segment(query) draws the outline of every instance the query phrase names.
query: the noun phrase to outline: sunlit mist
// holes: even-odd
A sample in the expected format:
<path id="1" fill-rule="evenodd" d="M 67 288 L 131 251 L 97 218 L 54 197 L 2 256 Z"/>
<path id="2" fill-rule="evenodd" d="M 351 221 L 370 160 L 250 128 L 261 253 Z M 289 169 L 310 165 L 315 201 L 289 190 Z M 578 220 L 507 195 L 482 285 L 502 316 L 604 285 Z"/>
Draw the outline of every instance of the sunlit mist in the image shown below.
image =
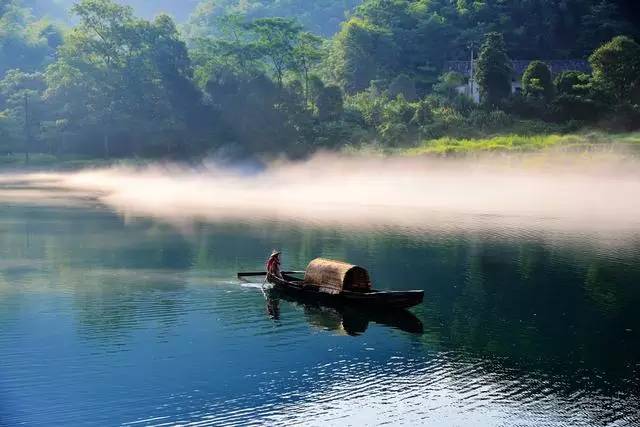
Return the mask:
<path id="1" fill-rule="evenodd" d="M 0 183 L 4 188 L 0 194 L 3 199 L 54 200 L 63 200 L 65 194 L 75 201 L 98 200 L 126 216 L 149 216 L 168 221 L 188 221 L 195 218 L 213 221 L 230 220 L 276 220 L 359 227 L 407 227 L 427 230 L 445 228 L 481 228 L 503 226 L 595 231 L 620 230 L 638 230 L 640 226 L 640 176 L 637 161 L 620 156 L 601 154 L 571 158 L 555 155 L 554 159 L 538 155 L 462 160 L 343 156 L 324 154 L 303 162 L 274 162 L 263 168 L 234 168 L 211 162 L 198 168 L 172 165 L 114 168 L 67 173 L 3 175 Z"/>

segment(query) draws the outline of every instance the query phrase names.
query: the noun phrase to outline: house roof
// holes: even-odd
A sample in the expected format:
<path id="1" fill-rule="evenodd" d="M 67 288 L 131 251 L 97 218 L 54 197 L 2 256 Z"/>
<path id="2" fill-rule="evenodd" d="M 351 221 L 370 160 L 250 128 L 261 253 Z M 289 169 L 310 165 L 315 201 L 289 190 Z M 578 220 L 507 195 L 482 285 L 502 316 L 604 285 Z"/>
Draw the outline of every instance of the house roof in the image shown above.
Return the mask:
<path id="1" fill-rule="evenodd" d="M 540 60 L 549 66 L 553 76 L 565 71 L 579 71 L 587 73 L 592 72 L 589 64 L 586 60 L 574 59 L 570 59 L 566 60 Z M 445 64 L 445 71 L 454 71 L 467 76 L 470 72 L 470 61 L 447 61 Z M 511 61 L 514 74 L 519 76 L 523 75 L 528 65 L 534 60 L 513 60 Z"/>

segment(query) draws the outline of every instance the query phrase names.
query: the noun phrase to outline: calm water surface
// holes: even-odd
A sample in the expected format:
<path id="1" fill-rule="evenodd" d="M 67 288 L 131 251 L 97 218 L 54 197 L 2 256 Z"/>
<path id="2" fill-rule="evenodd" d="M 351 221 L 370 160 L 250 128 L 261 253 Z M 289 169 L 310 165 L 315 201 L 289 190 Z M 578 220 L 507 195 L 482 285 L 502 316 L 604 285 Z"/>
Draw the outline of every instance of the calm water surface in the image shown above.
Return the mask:
<path id="1" fill-rule="evenodd" d="M 525 229 L 495 227 L 489 232 L 425 232 L 403 229 L 350 230 L 291 223 L 187 223 L 172 225 L 146 218 L 125 218 L 99 205 L 80 207 L 38 206 L 13 202 L 0 205 L 0 424 L 8 426 L 142 425 L 358 425 L 403 424 L 416 425 L 640 425 L 640 239 L 629 233 L 607 236 L 553 233 L 553 238 Z M 235 280 L 236 271 L 259 269 L 272 247 L 283 248 L 285 267 L 300 269 L 314 256 L 342 258 L 369 267 L 378 288 L 426 290 L 426 301 L 403 320 L 366 316 L 266 298 L 260 287 Z"/>

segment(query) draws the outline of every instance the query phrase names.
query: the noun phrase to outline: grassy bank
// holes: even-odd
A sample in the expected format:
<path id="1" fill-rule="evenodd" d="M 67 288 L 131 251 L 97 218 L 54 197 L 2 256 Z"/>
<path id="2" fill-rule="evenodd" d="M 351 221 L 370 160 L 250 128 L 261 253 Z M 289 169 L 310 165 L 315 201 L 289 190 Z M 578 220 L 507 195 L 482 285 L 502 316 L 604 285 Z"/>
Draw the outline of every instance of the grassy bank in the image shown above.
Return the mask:
<path id="1" fill-rule="evenodd" d="M 347 146 L 342 148 L 343 153 L 362 155 L 388 155 L 411 156 L 429 155 L 434 156 L 471 156 L 490 153 L 539 153 L 543 152 L 554 153 L 584 153 L 596 151 L 613 151 L 640 156 L 640 132 L 613 134 L 598 132 L 583 132 L 585 133 L 562 134 L 557 133 L 525 135 L 517 134 L 507 134 L 477 138 L 447 137 L 425 140 L 413 147 L 391 147 L 377 143 Z M 87 158 L 63 156 L 59 157 L 47 154 L 31 154 L 29 164 L 25 163 L 25 154 L 0 155 L 0 171 L 16 169 L 51 170 L 72 170 L 118 166 L 142 166 L 159 160 L 137 158 L 117 159 Z"/>
<path id="2" fill-rule="evenodd" d="M 345 151 L 360 153 L 395 154 L 415 156 L 420 155 L 470 155 L 478 153 L 516 153 L 539 152 L 547 150 L 556 150 L 564 152 L 583 152 L 595 150 L 612 149 L 621 150 L 640 155 L 640 132 L 620 134 L 607 134 L 598 132 L 590 133 L 521 135 L 515 134 L 498 135 L 480 138 L 464 138 L 446 137 L 435 139 L 425 140 L 416 146 L 408 148 L 391 148 L 373 144 L 356 147 L 350 147 Z"/>

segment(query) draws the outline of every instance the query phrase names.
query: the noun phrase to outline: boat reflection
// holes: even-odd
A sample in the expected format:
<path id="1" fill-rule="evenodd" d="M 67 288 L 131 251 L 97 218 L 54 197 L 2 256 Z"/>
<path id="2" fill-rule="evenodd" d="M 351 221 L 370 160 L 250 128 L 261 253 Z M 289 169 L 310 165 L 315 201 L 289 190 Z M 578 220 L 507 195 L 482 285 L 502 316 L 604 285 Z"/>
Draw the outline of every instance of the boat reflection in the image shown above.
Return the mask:
<path id="1" fill-rule="evenodd" d="M 329 306 L 321 305 L 316 302 L 302 298 L 296 298 L 286 293 L 281 292 L 274 288 L 264 288 L 263 292 L 265 297 L 267 314 L 274 320 L 281 320 L 280 303 L 283 300 L 302 307 L 307 321 L 311 326 L 327 330 L 336 331 L 353 336 L 364 334 L 371 322 L 390 327 L 414 334 L 423 334 L 423 323 L 410 311 L 401 309 L 385 310 L 375 310 L 370 308 L 341 305 Z"/>

